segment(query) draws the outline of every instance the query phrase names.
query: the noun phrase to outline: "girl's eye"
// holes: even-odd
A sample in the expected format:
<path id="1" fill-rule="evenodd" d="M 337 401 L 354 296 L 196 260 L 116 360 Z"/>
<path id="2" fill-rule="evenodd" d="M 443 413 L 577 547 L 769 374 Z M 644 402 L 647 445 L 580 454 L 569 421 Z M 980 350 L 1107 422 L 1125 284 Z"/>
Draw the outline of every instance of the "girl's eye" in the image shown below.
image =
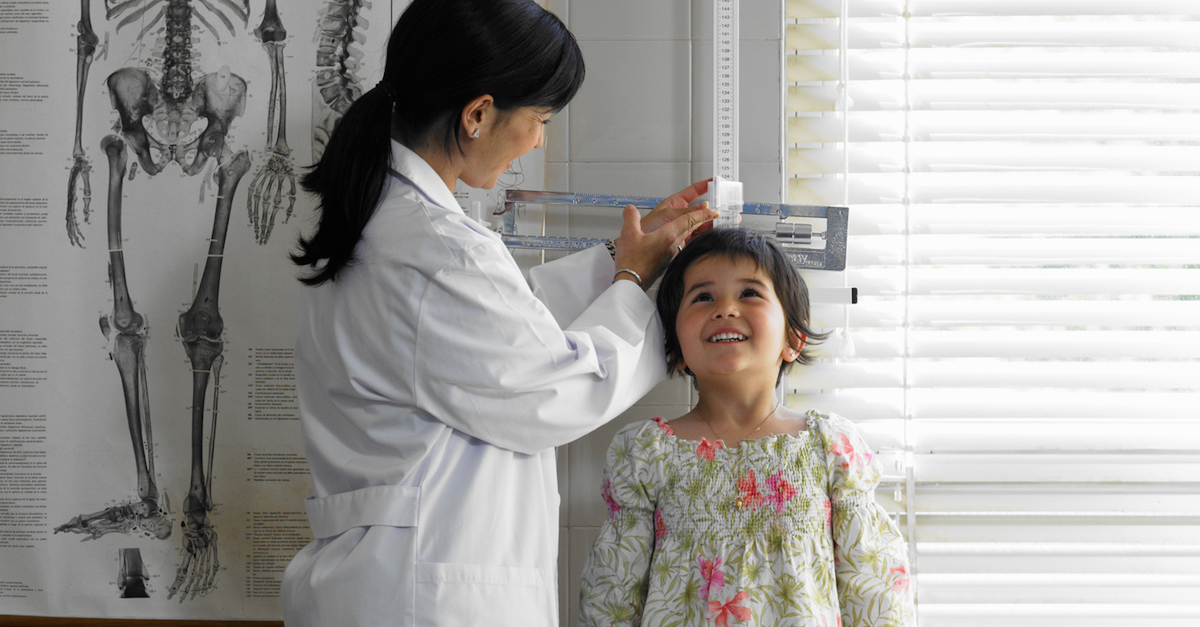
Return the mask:
<path id="1" fill-rule="evenodd" d="M 711 301 L 712 297 L 707 293 L 698 293 L 692 302 Z"/>
<path id="2" fill-rule="evenodd" d="M 742 292 L 742 297 L 758 297 L 759 293 L 753 289 L 747 289 Z"/>

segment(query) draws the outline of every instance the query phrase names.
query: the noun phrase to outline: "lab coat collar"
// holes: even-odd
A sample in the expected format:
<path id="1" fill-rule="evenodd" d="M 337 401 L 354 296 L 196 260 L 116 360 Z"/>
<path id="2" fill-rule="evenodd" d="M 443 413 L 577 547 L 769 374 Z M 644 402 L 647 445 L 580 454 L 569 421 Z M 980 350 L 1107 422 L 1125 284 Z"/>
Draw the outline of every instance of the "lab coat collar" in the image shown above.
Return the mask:
<path id="1" fill-rule="evenodd" d="M 445 209 L 460 213 L 464 212 L 452 193 L 438 174 L 425 160 L 412 150 L 394 140 L 391 140 L 392 158 L 391 166 L 395 173 L 406 179 L 431 202 Z"/>

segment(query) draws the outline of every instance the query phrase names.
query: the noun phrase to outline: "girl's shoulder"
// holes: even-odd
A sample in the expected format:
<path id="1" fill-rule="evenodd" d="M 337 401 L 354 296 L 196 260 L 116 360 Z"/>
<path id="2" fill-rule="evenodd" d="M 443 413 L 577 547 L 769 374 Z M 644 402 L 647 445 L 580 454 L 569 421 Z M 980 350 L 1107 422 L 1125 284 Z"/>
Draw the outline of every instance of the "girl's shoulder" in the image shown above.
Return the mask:
<path id="1" fill-rule="evenodd" d="M 638 442 L 644 444 L 660 444 L 664 436 L 674 437 L 675 433 L 665 419 L 659 417 L 648 420 L 640 420 L 629 423 L 619 429 L 613 440 L 614 445 L 619 442 L 624 443 Z"/>
<path id="2" fill-rule="evenodd" d="M 804 413 L 808 428 L 825 440 L 843 435 L 856 438 L 861 438 L 857 429 L 852 421 L 837 414 L 824 412 L 813 409 Z"/>

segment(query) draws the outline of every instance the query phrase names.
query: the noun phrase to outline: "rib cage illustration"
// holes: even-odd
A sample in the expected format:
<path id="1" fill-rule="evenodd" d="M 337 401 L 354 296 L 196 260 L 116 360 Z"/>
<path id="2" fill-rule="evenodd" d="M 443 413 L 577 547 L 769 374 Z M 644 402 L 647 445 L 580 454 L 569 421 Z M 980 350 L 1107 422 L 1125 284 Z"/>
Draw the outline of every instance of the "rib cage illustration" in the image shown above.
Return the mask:
<path id="1" fill-rule="evenodd" d="M 233 152 L 226 144 L 232 121 L 245 112 L 248 83 L 227 66 L 205 73 L 198 66 L 201 55 L 194 47 L 202 34 L 219 40 L 223 32 L 235 37 L 246 30 L 250 14 L 249 0 L 197 0 L 198 11 L 190 0 L 105 0 L 106 20 L 118 20 L 115 30 L 138 23 L 138 50 L 153 33 L 160 33 L 151 59 L 115 70 L 104 80 L 118 118 L 114 131 L 100 142 L 108 162 L 107 213 L 108 278 L 112 288 L 113 310 L 101 317 L 100 326 L 119 373 L 137 474 L 137 498 L 99 511 L 74 517 L 54 532 L 74 532 L 95 539 L 110 533 L 139 533 L 165 540 L 171 535 L 170 503 L 156 482 L 145 345 L 151 340 L 147 318 L 136 310 L 126 275 L 126 255 L 121 230 L 124 181 L 133 179 L 138 165 L 151 177 L 176 163 L 187 176 L 201 175 L 201 189 L 208 185 L 211 171 L 217 190 L 211 234 L 196 234 L 209 243 L 203 270 L 190 307 L 178 317 L 176 332 L 189 361 L 192 380 L 190 482 L 182 506 L 183 560 L 168 591 L 168 599 L 179 593 L 181 602 L 214 589 L 219 568 L 216 532 L 208 516 L 214 509 L 212 481 L 224 329 L 218 299 L 229 222 L 237 187 L 251 166 L 248 151 Z M 295 184 L 283 129 L 286 117 L 281 48 L 286 34 L 273 1 L 268 2 L 256 34 L 269 53 L 272 77 L 267 147 L 268 161 L 255 177 L 254 193 L 270 211 L 255 233 L 259 242 L 266 241 L 285 183 L 290 182 L 294 199 Z M 91 163 L 83 147 L 83 106 L 88 74 L 99 40 L 91 25 L 90 0 L 80 0 L 81 18 L 77 25 L 77 100 L 74 160 L 68 182 L 66 226 L 69 243 L 83 248 L 83 227 L 76 217 L 76 204 L 81 198 L 85 225 L 89 217 Z M 210 378 L 212 383 L 212 409 L 205 411 Z M 205 457 L 206 417 L 208 449 Z"/>
<path id="2" fill-rule="evenodd" d="M 366 40 L 360 29 L 368 28 L 367 22 L 361 15 L 362 9 L 371 7 L 371 3 L 360 0 L 331 0 L 325 4 L 319 17 L 314 42 L 318 44 L 316 63 L 318 70 L 313 83 L 312 103 L 313 163 L 319 161 L 332 131 L 350 106 L 363 92 L 358 72 L 363 53 L 352 44 L 362 44 Z"/>

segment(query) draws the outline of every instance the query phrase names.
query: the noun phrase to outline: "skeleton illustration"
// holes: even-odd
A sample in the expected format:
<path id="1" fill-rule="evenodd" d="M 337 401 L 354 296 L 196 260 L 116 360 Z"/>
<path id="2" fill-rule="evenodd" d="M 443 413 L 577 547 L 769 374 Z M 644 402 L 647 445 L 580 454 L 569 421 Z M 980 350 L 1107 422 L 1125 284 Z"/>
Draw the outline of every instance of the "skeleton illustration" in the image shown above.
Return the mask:
<path id="1" fill-rule="evenodd" d="M 319 161 L 333 129 L 353 102 L 363 94 L 360 78 L 356 75 L 363 53 L 350 44 L 364 44 L 365 36 L 355 28 L 366 29 L 369 23 L 359 15 L 362 9 L 371 7 L 370 3 L 363 0 L 329 0 L 320 14 L 314 40 L 318 47 L 316 63 L 319 69 L 313 83 L 313 110 L 312 114 L 313 142 L 313 163 Z"/>
<path id="2" fill-rule="evenodd" d="M 291 151 L 286 140 L 286 86 L 284 82 L 283 49 L 287 33 L 278 15 L 275 0 L 267 0 L 263 20 L 254 32 L 267 52 L 270 60 L 272 82 L 268 118 L 267 150 L 270 155 L 267 163 L 261 166 L 252 181 L 247 199 L 247 207 L 258 244 L 266 244 L 273 228 L 276 216 L 282 205 L 284 182 L 289 183 L 288 204 L 284 219 L 284 224 L 290 219 L 296 199 L 296 186 L 294 170 L 289 156 Z M 278 128 L 276 128 L 275 111 L 277 104 L 279 109 Z"/>
<path id="3" fill-rule="evenodd" d="M 109 279 L 113 292 L 113 311 L 99 320 L 120 376 L 137 472 L 138 498 L 98 512 L 78 515 L 54 531 L 80 533 L 94 539 L 109 533 L 138 531 L 164 540 L 171 535 L 169 500 L 156 486 L 145 351 L 150 329 L 146 317 L 135 310 L 125 274 L 125 260 L 121 234 L 122 194 L 129 149 L 145 172 L 152 177 L 174 162 L 190 177 L 216 165 L 217 200 L 205 267 L 191 307 L 179 317 L 177 332 L 191 365 L 193 389 L 191 409 L 191 479 L 182 510 L 184 557 L 167 597 L 179 593 L 182 601 L 213 589 L 218 571 L 217 535 L 207 516 L 213 510 L 212 471 L 224 327 L 217 303 L 227 231 L 235 192 L 251 165 L 247 151 L 233 152 L 226 144 L 231 122 L 245 111 L 247 83 L 226 66 L 206 75 L 194 67 L 193 17 L 215 38 L 220 36 L 204 13 L 193 10 L 190 0 L 105 0 L 107 20 L 120 19 L 116 30 L 136 22 L 142 24 L 139 41 L 161 23 L 156 69 L 122 66 L 106 78 L 112 107 L 119 117 L 112 134 L 100 143 L 109 161 L 108 210 Z M 90 0 L 82 0 L 78 42 L 76 144 L 68 191 L 67 228 L 69 243 L 82 247 L 83 237 L 76 217 L 76 187 L 82 182 L 85 223 L 89 212 L 91 166 L 82 148 L 82 108 L 87 74 L 98 40 L 90 24 Z M 248 26 L 250 0 L 200 0 L 200 4 L 231 33 L 238 34 L 229 14 Z M 285 34 L 273 2 L 269 2 L 258 34 L 270 51 L 280 49 Z M 277 190 L 292 171 L 281 129 L 264 179 L 277 183 Z M 207 469 L 204 464 L 205 403 L 210 376 L 214 382 Z M 272 120 L 276 90 L 282 87 L 282 57 L 272 56 Z M 285 113 L 280 98 L 280 130 Z"/>
<path id="4" fill-rule="evenodd" d="M 121 598 L 149 598 L 149 594 L 146 589 L 146 583 L 149 576 L 138 548 L 124 548 L 119 551 L 119 567 L 117 583 Z"/>

